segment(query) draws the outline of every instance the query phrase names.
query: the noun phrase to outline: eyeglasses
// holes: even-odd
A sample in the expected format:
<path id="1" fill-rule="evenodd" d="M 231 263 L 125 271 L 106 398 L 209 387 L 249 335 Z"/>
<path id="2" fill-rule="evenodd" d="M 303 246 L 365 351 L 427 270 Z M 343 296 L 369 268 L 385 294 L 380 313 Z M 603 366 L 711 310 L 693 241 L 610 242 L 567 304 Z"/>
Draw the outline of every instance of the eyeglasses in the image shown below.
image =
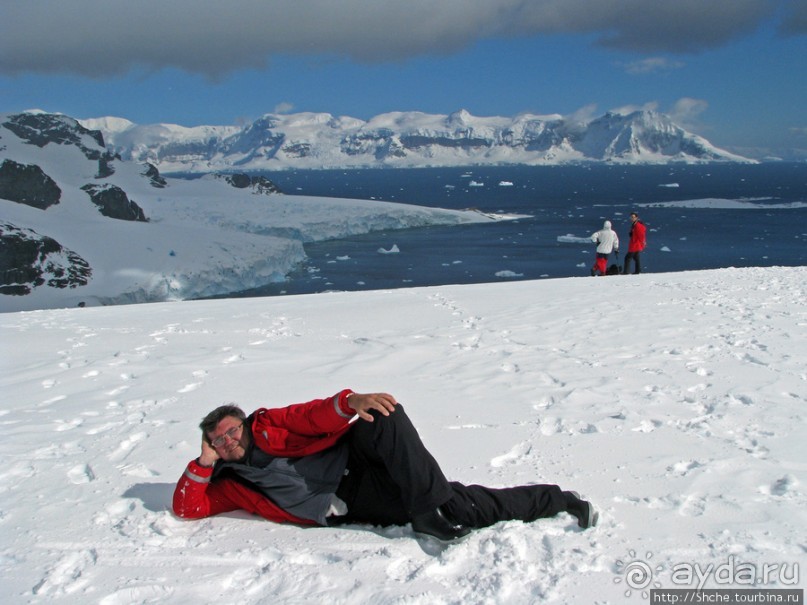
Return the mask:
<path id="1" fill-rule="evenodd" d="M 210 442 L 213 447 L 220 447 L 224 445 L 228 440 L 235 440 L 241 431 L 243 426 L 243 422 L 227 430 L 225 433 L 214 439 Z"/>

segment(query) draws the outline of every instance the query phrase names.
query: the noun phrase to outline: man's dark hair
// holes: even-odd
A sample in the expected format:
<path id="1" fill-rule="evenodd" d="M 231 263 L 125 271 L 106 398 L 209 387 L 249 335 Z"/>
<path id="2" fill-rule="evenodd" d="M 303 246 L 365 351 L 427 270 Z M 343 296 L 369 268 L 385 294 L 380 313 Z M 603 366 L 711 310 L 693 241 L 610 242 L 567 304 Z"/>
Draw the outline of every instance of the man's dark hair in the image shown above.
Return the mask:
<path id="1" fill-rule="evenodd" d="M 208 433 L 213 431 L 221 420 L 228 416 L 235 417 L 244 422 L 246 419 L 246 415 L 242 409 L 235 405 L 227 404 L 218 407 L 205 416 L 199 426 L 206 440 Z"/>

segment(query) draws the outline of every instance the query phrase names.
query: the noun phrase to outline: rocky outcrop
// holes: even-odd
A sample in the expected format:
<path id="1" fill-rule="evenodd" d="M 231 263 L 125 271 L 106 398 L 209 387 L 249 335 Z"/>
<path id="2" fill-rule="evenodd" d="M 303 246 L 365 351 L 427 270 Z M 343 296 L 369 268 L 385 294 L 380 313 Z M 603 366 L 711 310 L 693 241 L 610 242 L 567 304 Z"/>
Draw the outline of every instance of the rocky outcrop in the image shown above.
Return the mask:
<path id="1" fill-rule="evenodd" d="M 44 147 L 49 144 L 66 145 L 73 145 L 79 148 L 86 157 L 91 160 L 99 160 L 106 152 L 103 134 L 99 131 L 86 129 L 75 119 L 59 114 L 35 113 L 23 113 L 10 116 L 2 125 L 28 144 Z"/>
<path id="2" fill-rule="evenodd" d="M 50 177 L 37 165 L 31 165 L 21 164 L 6 158 L 0 165 L 0 198 L 23 204 L 43 210 L 60 202 L 62 192 L 54 180 Z"/>
<path id="3" fill-rule="evenodd" d="M 92 201 L 99 209 L 102 215 L 111 218 L 122 220 L 145 222 L 148 221 L 143 211 L 135 202 L 130 200 L 125 192 L 119 187 L 109 184 L 87 184 L 80 188 L 87 193 Z"/>
<path id="4" fill-rule="evenodd" d="M 152 164 L 146 163 L 146 170 L 141 174 L 149 180 L 152 187 L 159 188 L 163 188 L 167 187 L 167 182 L 160 174 L 158 169 Z"/>
<path id="5" fill-rule="evenodd" d="M 88 263 L 76 253 L 64 248 L 55 240 L 49 237 L 40 235 L 33 230 L 19 228 L 9 223 L 0 222 L 0 294 L 20 296 L 30 294 L 33 289 L 45 285 L 54 288 L 74 288 L 85 285 L 89 282 L 92 272 Z"/>
<path id="6" fill-rule="evenodd" d="M 232 174 L 221 174 L 216 176 L 223 179 L 233 187 L 241 189 L 252 188 L 254 193 L 259 194 L 277 194 L 282 192 L 278 186 L 266 177 L 262 176 L 253 176 L 242 173 L 236 173 Z"/>
<path id="7" fill-rule="evenodd" d="M 112 162 L 121 159 L 119 155 L 109 152 L 105 152 L 98 160 L 98 170 L 96 174 L 96 179 L 103 179 L 113 175 L 115 172 L 115 168 Z"/>

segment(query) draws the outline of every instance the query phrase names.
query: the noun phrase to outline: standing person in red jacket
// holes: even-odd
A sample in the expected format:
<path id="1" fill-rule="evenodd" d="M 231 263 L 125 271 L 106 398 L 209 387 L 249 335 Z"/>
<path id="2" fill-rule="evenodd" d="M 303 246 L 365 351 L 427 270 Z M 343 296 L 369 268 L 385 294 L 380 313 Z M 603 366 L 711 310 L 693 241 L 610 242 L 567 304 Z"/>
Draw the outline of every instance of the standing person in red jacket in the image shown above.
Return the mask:
<path id="1" fill-rule="evenodd" d="M 637 212 L 633 212 L 629 215 L 632 222 L 629 235 L 629 243 L 628 252 L 625 256 L 624 261 L 623 274 L 627 274 L 629 269 L 629 261 L 633 259 L 635 266 L 634 274 L 641 274 L 640 252 L 644 250 L 646 246 L 646 226 L 639 218 Z"/>
<path id="2" fill-rule="evenodd" d="M 447 541 L 462 537 L 475 528 L 482 528 L 504 520 L 530 521 L 564 512 L 574 515 L 583 529 L 597 524 L 597 515 L 592 505 L 573 492 L 562 491 L 557 485 L 530 485 L 499 489 L 447 481 L 434 457 L 428 452 L 402 406 L 387 393 L 360 394 L 346 389 L 329 398 L 272 409 L 260 408 L 248 417 L 238 407 L 229 405 L 216 408 L 199 424 L 203 434 L 200 457 L 190 462 L 174 490 L 173 511 L 182 518 L 202 518 L 240 508 L 272 521 L 324 526 L 357 523 L 384 525 L 403 525 L 411 522 L 413 531 Z"/>

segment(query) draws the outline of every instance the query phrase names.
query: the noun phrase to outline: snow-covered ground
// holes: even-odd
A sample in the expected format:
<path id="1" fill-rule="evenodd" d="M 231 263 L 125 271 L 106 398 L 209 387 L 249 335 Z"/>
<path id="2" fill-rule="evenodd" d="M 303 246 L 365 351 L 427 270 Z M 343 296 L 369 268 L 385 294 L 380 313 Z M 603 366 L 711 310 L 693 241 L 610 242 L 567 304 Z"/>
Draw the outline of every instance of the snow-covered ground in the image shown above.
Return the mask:
<path id="1" fill-rule="evenodd" d="M 712 271 L 230 300 L 167 303 L 1 314 L 0 499 L 0 601 L 4 603 L 262 603 L 409 604 L 646 603 L 649 588 L 747 588 L 751 572 L 761 588 L 803 588 L 807 556 L 807 348 L 807 267 Z M 200 417 L 221 402 L 236 402 L 249 411 L 329 395 L 346 386 L 361 391 L 387 390 L 402 401 L 449 478 L 498 486 L 551 481 L 589 496 L 602 510 L 599 527 L 582 532 L 568 515 L 529 524 L 509 522 L 476 532 L 461 543 L 442 549 L 414 537 L 409 527 L 304 528 L 274 524 L 238 512 L 195 522 L 176 519 L 170 511 L 172 489 L 188 461 L 198 455 Z"/>

